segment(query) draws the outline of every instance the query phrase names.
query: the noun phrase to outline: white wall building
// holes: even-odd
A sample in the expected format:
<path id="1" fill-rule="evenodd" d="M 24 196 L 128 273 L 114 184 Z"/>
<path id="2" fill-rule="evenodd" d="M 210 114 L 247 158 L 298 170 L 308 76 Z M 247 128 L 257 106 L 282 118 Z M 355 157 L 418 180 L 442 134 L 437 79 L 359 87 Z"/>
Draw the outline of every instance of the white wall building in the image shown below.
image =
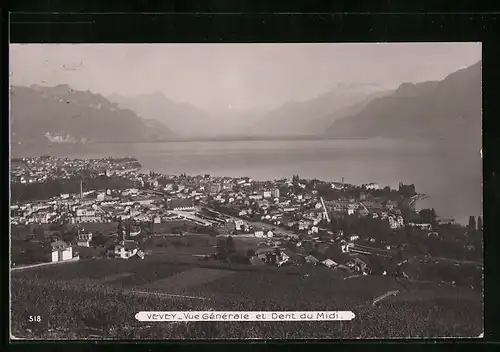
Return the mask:
<path id="1" fill-rule="evenodd" d="M 72 247 L 67 244 L 66 242 L 61 241 L 57 241 L 52 243 L 51 244 L 51 261 L 54 262 L 63 261 L 73 259 L 73 256 Z"/>
<path id="2" fill-rule="evenodd" d="M 375 183 L 370 183 L 363 185 L 363 187 L 364 185 L 366 189 L 374 190 L 376 190 L 380 189 L 379 185 Z"/>
<path id="3" fill-rule="evenodd" d="M 264 231 L 260 230 L 258 230 L 254 232 L 254 236 L 258 238 L 263 238 L 264 236 Z"/>
<path id="4" fill-rule="evenodd" d="M 90 247 L 90 243 L 92 239 L 92 233 L 81 233 L 79 234 L 78 235 L 78 240 L 77 245 L 79 246 Z"/>

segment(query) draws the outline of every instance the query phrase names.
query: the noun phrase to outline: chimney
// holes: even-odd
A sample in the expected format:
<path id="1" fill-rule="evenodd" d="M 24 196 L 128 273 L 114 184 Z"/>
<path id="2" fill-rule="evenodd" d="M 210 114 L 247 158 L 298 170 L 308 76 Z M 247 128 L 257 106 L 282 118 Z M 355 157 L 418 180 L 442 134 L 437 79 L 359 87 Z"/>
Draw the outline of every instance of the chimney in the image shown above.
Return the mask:
<path id="1" fill-rule="evenodd" d="M 80 198 L 83 199 L 83 182 L 84 181 L 80 180 Z"/>

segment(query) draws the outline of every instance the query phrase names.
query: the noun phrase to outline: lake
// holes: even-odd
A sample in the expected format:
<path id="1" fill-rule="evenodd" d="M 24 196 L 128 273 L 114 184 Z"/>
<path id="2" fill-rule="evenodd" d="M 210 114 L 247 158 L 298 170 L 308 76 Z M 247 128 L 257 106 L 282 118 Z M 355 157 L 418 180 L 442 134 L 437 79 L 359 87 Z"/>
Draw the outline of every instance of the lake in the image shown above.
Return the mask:
<path id="1" fill-rule="evenodd" d="M 434 207 L 440 216 L 451 217 L 462 223 L 467 222 L 470 215 L 482 215 L 482 163 L 478 147 L 455 145 L 441 145 L 421 140 L 358 139 L 336 140 L 225 141 L 145 143 L 101 143 L 81 145 L 60 145 L 35 149 L 13 145 L 12 157 L 43 155 L 76 158 L 97 158 L 111 156 L 128 156 L 137 158 L 145 170 L 173 174 L 209 174 L 217 176 L 248 176 L 258 180 L 271 180 L 275 178 L 291 177 L 295 174 L 305 178 L 314 178 L 331 181 L 341 181 L 343 176 L 347 183 L 358 184 L 376 182 L 382 187 L 387 185 L 396 188 L 400 180 L 406 184 L 415 184 L 418 193 L 426 193 L 430 197 L 418 203 L 418 207 Z"/>

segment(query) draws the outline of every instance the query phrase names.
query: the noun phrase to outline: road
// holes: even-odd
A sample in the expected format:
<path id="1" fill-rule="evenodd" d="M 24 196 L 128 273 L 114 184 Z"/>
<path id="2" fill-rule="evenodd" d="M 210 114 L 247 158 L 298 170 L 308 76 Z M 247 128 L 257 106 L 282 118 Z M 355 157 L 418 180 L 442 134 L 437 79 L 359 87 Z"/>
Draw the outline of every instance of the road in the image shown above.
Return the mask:
<path id="1" fill-rule="evenodd" d="M 452 263 L 463 264 L 471 264 L 476 265 L 483 266 L 483 263 L 481 262 L 466 260 L 461 260 L 449 258 L 440 257 L 424 256 L 417 256 L 410 259 L 413 260 L 428 260 L 433 261 L 431 260 L 443 261 L 447 261 Z"/>

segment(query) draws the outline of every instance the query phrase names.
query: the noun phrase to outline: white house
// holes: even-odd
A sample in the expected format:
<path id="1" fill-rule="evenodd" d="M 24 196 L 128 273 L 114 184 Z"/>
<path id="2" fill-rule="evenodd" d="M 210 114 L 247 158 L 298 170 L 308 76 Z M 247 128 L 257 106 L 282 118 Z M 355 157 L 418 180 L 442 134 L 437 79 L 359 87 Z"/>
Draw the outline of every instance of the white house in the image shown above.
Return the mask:
<path id="1" fill-rule="evenodd" d="M 267 233 L 267 237 L 270 238 L 274 237 L 274 235 L 272 231 L 270 229 Z"/>
<path id="2" fill-rule="evenodd" d="M 236 230 L 242 230 L 240 229 L 244 226 L 244 222 L 241 220 L 236 220 L 234 221 L 235 229 Z"/>
<path id="3" fill-rule="evenodd" d="M 123 259 L 128 259 L 133 256 L 137 254 L 139 251 L 138 243 L 134 241 L 127 240 L 121 242 L 114 247 L 114 251 L 115 257 L 117 257 Z"/>
<path id="4" fill-rule="evenodd" d="M 321 262 L 321 263 L 329 268 L 333 267 L 338 265 L 339 264 L 330 259 L 327 259 Z"/>
<path id="5" fill-rule="evenodd" d="M 284 252 L 280 252 L 280 254 L 277 259 L 277 266 L 280 267 L 285 263 L 289 261 L 290 257 L 286 254 Z"/>
<path id="6" fill-rule="evenodd" d="M 60 241 L 54 241 L 56 242 L 51 243 L 51 262 L 56 262 L 60 261 L 71 260 L 73 257 L 72 247 L 67 244 L 66 242 Z"/>
<path id="7" fill-rule="evenodd" d="M 343 186 L 345 186 L 341 183 L 337 182 L 333 182 L 331 185 L 331 188 L 334 189 L 339 189 L 337 190 L 343 189 Z"/>
<path id="8" fill-rule="evenodd" d="M 258 238 L 263 238 L 264 236 L 264 231 L 260 230 L 256 230 L 254 233 L 254 236 Z"/>
<path id="9" fill-rule="evenodd" d="M 389 223 L 391 228 L 394 229 L 400 228 L 404 226 L 404 220 L 402 216 L 389 216 L 388 219 Z"/>
<path id="10" fill-rule="evenodd" d="M 348 253 L 353 246 L 354 246 L 353 243 L 342 243 L 341 248 L 342 253 Z"/>

